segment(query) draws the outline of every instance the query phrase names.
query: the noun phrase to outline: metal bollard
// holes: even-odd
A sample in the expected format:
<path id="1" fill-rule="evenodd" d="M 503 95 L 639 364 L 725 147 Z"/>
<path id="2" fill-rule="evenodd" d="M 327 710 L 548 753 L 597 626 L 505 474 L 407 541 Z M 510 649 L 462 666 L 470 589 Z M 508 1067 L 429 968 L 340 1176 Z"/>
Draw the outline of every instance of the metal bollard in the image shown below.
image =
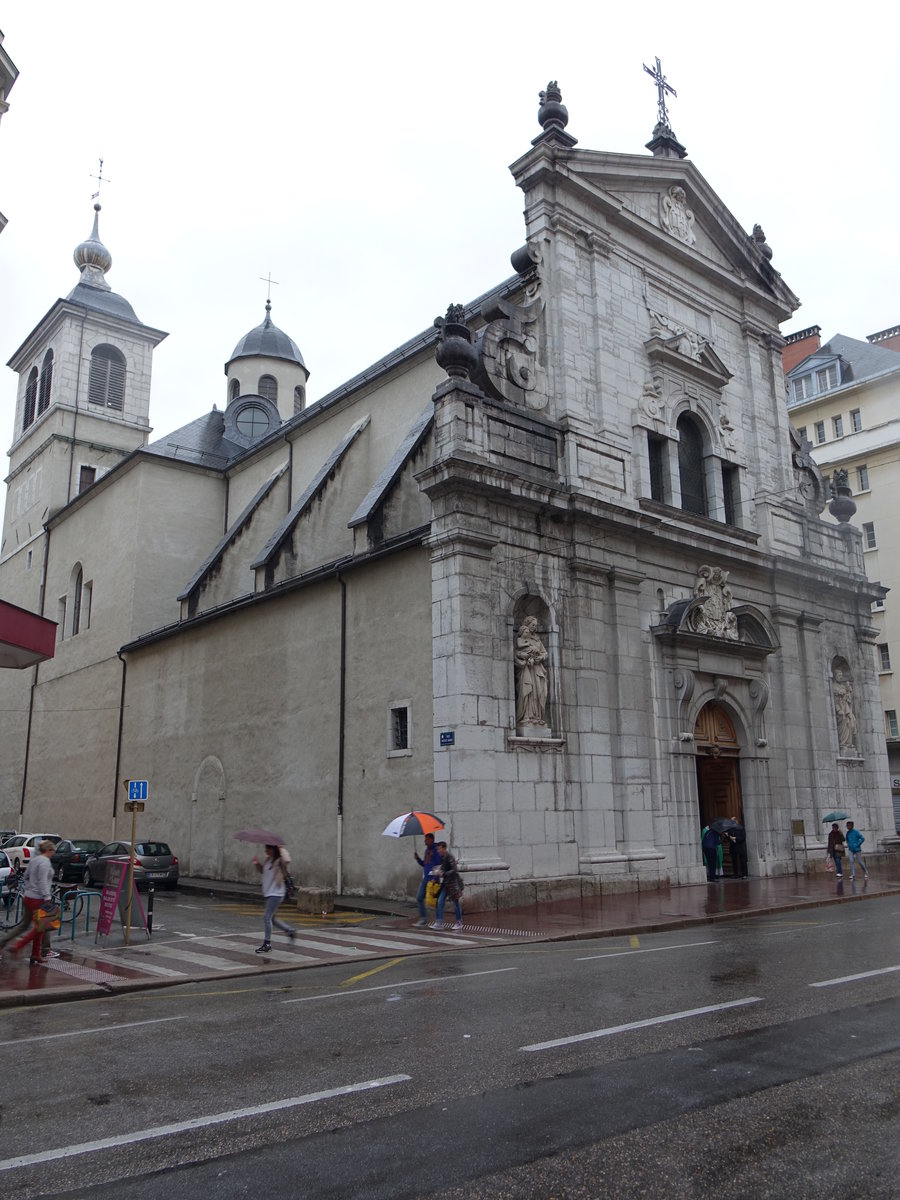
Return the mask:
<path id="1" fill-rule="evenodd" d="M 147 909 L 147 928 L 148 934 L 152 934 L 153 916 L 153 909 L 155 889 L 151 882 L 148 886 Z"/>

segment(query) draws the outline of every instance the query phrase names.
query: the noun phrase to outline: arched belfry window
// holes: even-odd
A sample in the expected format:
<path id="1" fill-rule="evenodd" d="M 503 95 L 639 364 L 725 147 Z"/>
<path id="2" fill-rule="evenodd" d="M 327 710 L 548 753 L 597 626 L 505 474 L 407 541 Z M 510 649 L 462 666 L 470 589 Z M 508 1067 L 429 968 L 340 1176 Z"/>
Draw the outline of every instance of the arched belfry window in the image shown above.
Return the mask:
<path id="1" fill-rule="evenodd" d="M 75 636 L 80 632 L 81 620 L 83 577 L 82 567 L 78 566 L 75 572 L 73 582 L 72 611 L 72 635 Z"/>
<path id="2" fill-rule="evenodd" d="M 124 398 L 126 367 L 125 357 L 119 350 L 110 345 L 99 345 L 92 350 L 88 398 L 90 403 L 118 411 L 122 411 L 124 406 Z"/>
<path id="3" fill-rule="evenodd" d="M 239 398 L 240 394 L 240 385 L 239 380 L 235 379 L 231 381 L 229 396 L 231 402 Z"/>
<path id="4" fill-rule="evenodd" d="M 257 393 L 265 399 L 269 400 L 272 404 L 277 404 L 278 385 L 276 378 L 267 374 L 260 377 L 258 383 Z"/>
<path id="5" fill-rule="evenodd" d="M 294 389 L 294 413 L 297 414 L 301 412 L 305 405 L 305 390 L 303 386 L 297 385 Z"/>
<path id="6" fill-rule="evenodd" d="M 26 386 L 22 428 L 24 432 L 33 422 L 35 418 L 37 396 L 38 390 L 38 372 L 36 367 L 30 372 Z"/>
<path id="7" fill-rule="evenodd" d="M 39 414 L 45 412 L 49 407 L 51 395 L 53 368 L 53 351 L 48 349 L 44 357 L 40 373 L 38 410 Z"/>
<path id="8" fill-rule="evenodd" d="M 677 420 L 677 429 L 679 437 L 678 454 L 681 497 L 681 506 L 684 511 L 707 516 L 708 510 L 705 474 L 703 434 L 698 422 L 688 414 L 684 414 Z"/>

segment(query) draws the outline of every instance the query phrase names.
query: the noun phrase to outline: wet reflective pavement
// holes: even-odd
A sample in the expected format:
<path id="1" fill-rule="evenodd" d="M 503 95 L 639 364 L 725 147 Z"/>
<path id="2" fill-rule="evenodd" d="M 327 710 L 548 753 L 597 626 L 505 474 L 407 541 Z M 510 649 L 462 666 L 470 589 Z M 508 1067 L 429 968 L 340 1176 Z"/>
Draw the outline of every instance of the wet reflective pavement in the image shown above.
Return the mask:
<path id="1" fill-rule="evenodd" d="M 73 940 L 69 925 L 52 942 L 59 955 L 36 967 L 6 949 L 0 961 L 0 1007 L 64 1000 L 238 976 L 257 975 L 325 964 L 469 949 L 506 943 L 562 940 L 647 933 L 838 902 L 852 902 L 900 893 L 900 854 L 896 861 L 870 862 L 871 879 L 838 880 L 826 873 L 733 881 L 614 894 L 586 899 L 549 899 L 542 904 L 465 914 L 461 931 L 416 928 L 414 904 L 371 898 L 342 898 L 333 914 L 317 916 L 300 915 L 283 906 L 279 913 L 296 931 L 292 939 L 279 935 L 270 952 L 257 956 L 261 911 L 258 889 L 243 885 L 184 879 L 177 897 L 168 897 L 156 907 L 161 920 L 152 939 L 133 928 L 129 947 L 119 926 L 100 944 L 80 920 Z M 172 923 L 186 924 L 187 931 L 176 931 Z"/>

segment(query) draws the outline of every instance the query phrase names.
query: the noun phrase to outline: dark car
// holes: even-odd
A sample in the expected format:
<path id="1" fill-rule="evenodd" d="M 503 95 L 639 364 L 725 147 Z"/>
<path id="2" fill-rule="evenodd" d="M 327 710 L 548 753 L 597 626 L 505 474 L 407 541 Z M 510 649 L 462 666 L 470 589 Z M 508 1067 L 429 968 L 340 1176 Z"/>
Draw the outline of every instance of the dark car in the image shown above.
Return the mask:
<path id="1" fill-rule="evenodd" d="M 59 842 L 51 859 L 54 875 L 59 882 L 81 882 L 88 858 L 97 854 L 104 848 L 104 843 L 97 839 L 79 839 L 65 839 Z"/>
<path id="2" fill-rule="evenodd" d="M 178 860 L 166 842 L 148 841 L 137 842 L 134 847 L 134 877 L 136 884 L 160 883 L 172 890 L 177 884 L 179 876 Z M 107 864 L 111 859 L 128 858 L 131 851 L 131 845 L 121 840 L 104 845 L 96 855 L 89 857 L 80 876 L 85 887 L 102 886 L 105 880 Z"/>

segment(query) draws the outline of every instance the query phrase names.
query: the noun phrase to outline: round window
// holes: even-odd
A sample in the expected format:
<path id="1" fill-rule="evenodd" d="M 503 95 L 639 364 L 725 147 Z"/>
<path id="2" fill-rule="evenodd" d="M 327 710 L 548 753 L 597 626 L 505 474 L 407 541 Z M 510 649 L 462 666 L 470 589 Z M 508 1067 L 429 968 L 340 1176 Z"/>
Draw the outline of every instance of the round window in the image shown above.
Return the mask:
<path id="1" fill-rule="evenodd" d="M 241 409 L 236 416 L 235 424 L 239 432 L 246 437 L 253 438 L 260 436 L 268 430 L 270 425 L 270 419 L 266 410 L 259 405 L 253 404 L 248 404 Z"/>

